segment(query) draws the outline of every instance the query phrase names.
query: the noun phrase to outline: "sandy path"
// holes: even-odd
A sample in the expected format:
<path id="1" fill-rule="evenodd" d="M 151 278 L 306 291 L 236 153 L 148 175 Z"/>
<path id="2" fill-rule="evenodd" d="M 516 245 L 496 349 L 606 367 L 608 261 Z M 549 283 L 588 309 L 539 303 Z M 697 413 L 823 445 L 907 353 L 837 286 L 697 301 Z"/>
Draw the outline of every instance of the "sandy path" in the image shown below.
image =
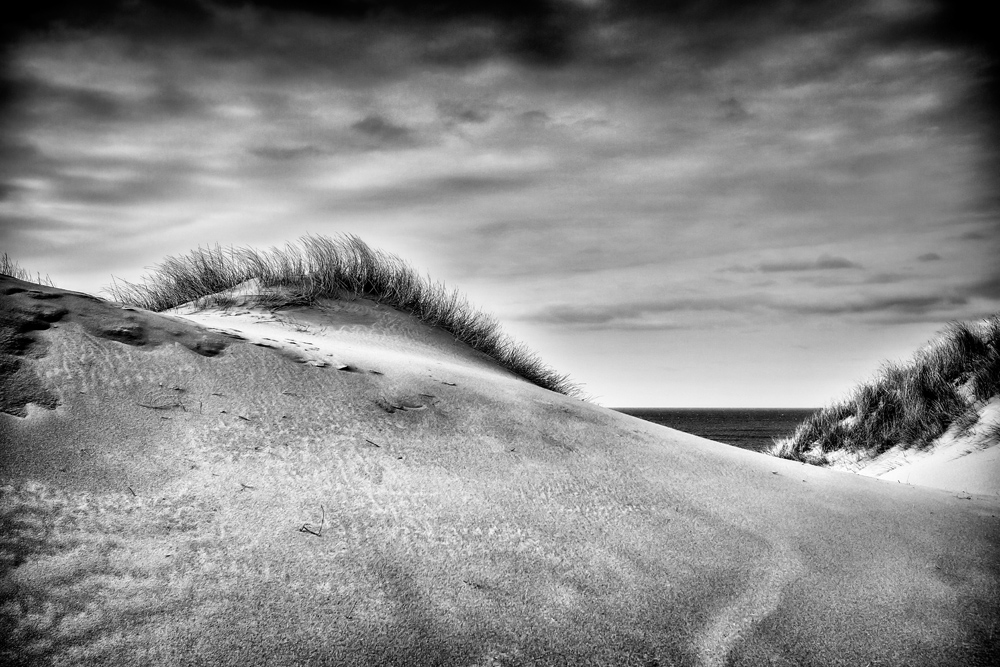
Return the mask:
<path id="1" fill-rule="evenodd" d="M 781 537 L 773 536 L 769 538 L 767 554 L 758 562 L 750 575 L 743 590 L 712 618 L 698 638 L 699 654 L 699 664 L 705 667 L 721 667 L 727 664 L 732 651 L 739 641 L 746 638 L 753 626 L 777 610 L 785 591 L 786 585 L 803 573 L 805 568 L 795 552 L 794 546 Z"/>

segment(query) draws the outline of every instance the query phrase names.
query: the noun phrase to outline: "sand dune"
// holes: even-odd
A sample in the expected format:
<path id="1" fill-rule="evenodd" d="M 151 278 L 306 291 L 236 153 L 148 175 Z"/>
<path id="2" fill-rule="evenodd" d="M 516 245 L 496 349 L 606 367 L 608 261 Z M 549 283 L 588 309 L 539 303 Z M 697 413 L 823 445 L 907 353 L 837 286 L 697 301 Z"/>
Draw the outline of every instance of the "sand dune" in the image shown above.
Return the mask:
<path id="1" fill-rule="evenodd" d="M 937 439 L 927 449 L 914 449 L 897 446 L 873 458 L 845 455 L 831 457 L 831 468 L 857 473 L 886 481 L 917 485 L 961 493 L 1000 496 L 1000 444 L 996 436 L 1000 422 L 1000 396 L 982 406 L 977 424 L 968 432 L 957 433 L 954 427 Z"/>
<path id="2" fill-rule="evenodd" d="M 858 384 L 849 394 L 819 410 L 799 425 L 793 435 L 775 443 L 770 454 L 894 482 L 913 484 L 957 492 L 1000 496 L 1000 313 L 978 320 L 951 323 L 916 351 L 906 363 L 886 362 L 871 378 Z"/>
<path id="3" fill-rule="evenodd" d="M 362 300 L 273 312 L 249 307 L 161 314 L 126 309 L 88 297 L 2 277 L 0 284 L 0 465 L 2 469 L 2 622 L 4 663 L 115 664 L 330 665 L 989 665 L 1000 652 L 1000 500 L 894 484 L 766 457 L 667 429 L 529 384 L 448 336 L 395 311 Z"/>

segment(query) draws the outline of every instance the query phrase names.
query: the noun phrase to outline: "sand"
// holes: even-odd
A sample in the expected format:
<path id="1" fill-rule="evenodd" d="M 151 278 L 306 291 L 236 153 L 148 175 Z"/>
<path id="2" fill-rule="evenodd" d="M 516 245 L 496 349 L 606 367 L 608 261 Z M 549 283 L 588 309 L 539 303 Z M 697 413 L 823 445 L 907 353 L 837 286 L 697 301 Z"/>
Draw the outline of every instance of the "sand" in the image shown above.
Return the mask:
<path id="1" fill-rule="evenodd" d="M 251 308 L 156 315 L 6 278 L 0 284 L 0 399 L 0 520 L 3 526 L 0 625 L 7 640 L 0 661 L 72 664 L 353 665 L 989 665 L 1000 650 L 1000 500 L 988 494 L 950 492 L 894 483 L 783 461 L 698 438 L 529 385 L 443 333 L 389 309 L 362 300 L 273 313 Z"/>

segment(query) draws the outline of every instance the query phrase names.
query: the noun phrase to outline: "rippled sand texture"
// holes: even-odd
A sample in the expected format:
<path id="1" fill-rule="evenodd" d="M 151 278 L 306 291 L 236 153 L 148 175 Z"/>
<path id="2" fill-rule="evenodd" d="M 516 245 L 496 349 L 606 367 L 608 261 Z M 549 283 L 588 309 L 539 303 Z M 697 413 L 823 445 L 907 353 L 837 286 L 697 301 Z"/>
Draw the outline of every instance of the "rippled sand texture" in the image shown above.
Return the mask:
<path id="1" fill-rule="evenodd" d="M 2 473 L 2 661 L 72 664 L 351 665 L 987 665 L 1000 653 L 1000 506 L 995 498 L 922 489 L 790 463 L 684 434 L 530 385 L 441 332 L 365 300 L 274 312 L 250 307 L 164 315 L 128 310 L 89 297 L 3 278 L 0 284 L 0 469 Z"/>

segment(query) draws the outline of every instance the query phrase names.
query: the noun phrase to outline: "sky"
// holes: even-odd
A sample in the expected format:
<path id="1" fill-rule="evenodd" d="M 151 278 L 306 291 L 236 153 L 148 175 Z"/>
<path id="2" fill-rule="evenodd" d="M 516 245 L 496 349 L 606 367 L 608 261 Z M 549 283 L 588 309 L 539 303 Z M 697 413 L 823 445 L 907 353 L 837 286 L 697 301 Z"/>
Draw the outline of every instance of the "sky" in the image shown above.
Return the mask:
<path id="1" fill-rule="evenodd" d="M 61 287 L 100 295 L 113 278 L 135 282 L 163 258 L 207 245 L 274 247 L 308 234 L 355 234 L 463 293 L 602 405 L 622 407 L 821 407 L 843 395 L 887 361 L 904 360 L 950 321 L 982 318 L 1000 310 L 1000 200 L 997 190 L 998 55 L 976 3 L 906 0 L 793 2 L 555 0 L 502 2 L 114 0 L 80 3 L 39 0 L 0 32 L 0 250 Z"/>

